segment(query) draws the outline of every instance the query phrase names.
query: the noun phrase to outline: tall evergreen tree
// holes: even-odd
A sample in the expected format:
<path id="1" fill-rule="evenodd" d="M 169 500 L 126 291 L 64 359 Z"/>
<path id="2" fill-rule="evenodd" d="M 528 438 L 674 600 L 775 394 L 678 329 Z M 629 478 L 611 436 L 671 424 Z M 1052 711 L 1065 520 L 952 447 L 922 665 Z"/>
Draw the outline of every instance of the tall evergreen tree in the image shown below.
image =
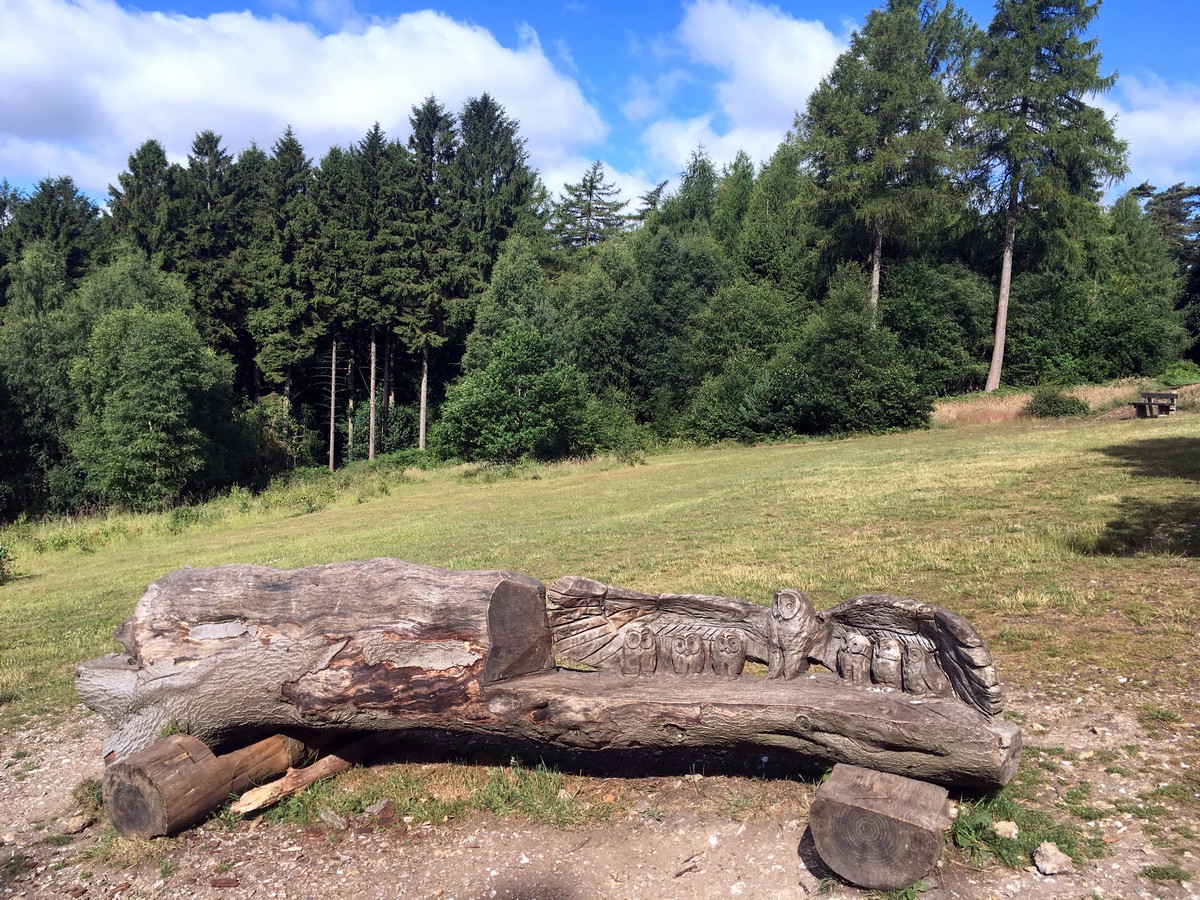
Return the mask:
<path id="1" fill-rule="evenodd" d="M 463 226 L 456 216 L 455 199 L 460 193 L 456 180 L 455 158 L 459 150 L 454 116 L 432 96 L 413 109 L 410 119 L 412 130 L 408 144 L 412 159 L 412 204 L 409 234 L 414 251 L 409 268 L 411 278 L 399 330 L 420 361 L 418 443 L 422 450 L 426 445 L 431 351 L 444 345 L 464 318 L 456 301 L 461 298 L 469 275 L 461 249 L 464 243 L 457 231 Z"/>
<path id="2" fill-rule="evenodd" d="M 463 248 L 474 283 L 471 290 L 478 291 L 487 283 L 504 239 L 522 224 L 536 219 L 534 204 L 538 195 L 536 173 L 530 168 L 524 139 L 519 136 L 519 126 L 488 93 L 466 101 L 459 117 L 459 148 L 455 159 L 458 214 L 466 244 Z"/>
<path id="3" fill-rule="evenodd" d="M 578 183 L 564 185 L 564 191 L 555 207 L 552 223 L 554 234 L 565 247 L 572 248 L 588 247 L 610 238 L 625 229 L 626 217 L 622 212 L 628 201 L 619 200 L 619 190 L 614 183 L 604 181 L 604 166 L 598 159 L 588 169 Z"/>
<path id="4" fill-rule="evenodd" d="M 1100 8 L 1100 0 L 1000 0 L 971 73 L 973 100 L 970 138 L 976 153 L 975 178 L 982 200 L 1002 216 L 1004 236 L 993 349 L 985 391 L 997 389 L 1002 374 L 1018 220 L 1024 215 L 1037 215 L 1048 233 L 1060 222 L 1095 206 L 1103 181 L 1125 173 L 1125 143 L 1115 136 L 1113 124 L 1099 108 L 1089 105 L 1085 99 L 1112 88 L 1116 75 L 1100 75 L 1101 60 L 1096 39 L 1083 38 Z"/>
<path id="5" fill-rule="evenodd" d="M 169 163 L 163 146 L 157 140 L 149 139 L 128 157 L 127 170 L 118 176 L 118 186 L 109 186 L 109 210 L 112 230 L 116 238 L 137 247 L 158 265 L 163 265 L 171 254 L 171 244 L 178 239 L 181 228 L 179 199 L 183 186 L 183 168 Z"/>
<path id="6" fill-rule="evenodd" d="M 830 230 L 835 252 L 843 252 L 861 241 L 867 245 L 871 272 L 869 305 L 873 316 L 878 306 L 885 236 L 916 232 L 948 202 L 947 174 L 954 164 L 950 137 L 961 116 L 962 107 L 951 99 L 968 32 L 965 16 L 951 4 L 941 6 L 933 0 L 889 0 L 886 7 L 869 12 L 864 28 L 853 35 L 850 48 L 839 57 L 833 69 L 809 98 L 806 110 L 796 121 L 817 192 L 818 220 Z"/>

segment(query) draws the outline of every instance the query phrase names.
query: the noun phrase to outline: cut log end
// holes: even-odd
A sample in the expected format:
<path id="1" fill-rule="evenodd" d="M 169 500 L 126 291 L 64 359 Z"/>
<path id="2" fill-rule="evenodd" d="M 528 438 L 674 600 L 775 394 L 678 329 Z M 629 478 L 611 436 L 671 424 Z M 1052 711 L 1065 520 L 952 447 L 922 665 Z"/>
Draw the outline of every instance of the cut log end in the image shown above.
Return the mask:
<path id="1" fill-rule="evenodd" d="M 874 890 L 898 890 L 914 884 L 934 866 L 940 854 L 950 822 L 948 792 L 943 788 L 916 780 L 844 764 L 836 765 L 828 781 L 819 788 L 810 811 L 810 829 L 819 856 L 835 873 L 855 885 Z"/>

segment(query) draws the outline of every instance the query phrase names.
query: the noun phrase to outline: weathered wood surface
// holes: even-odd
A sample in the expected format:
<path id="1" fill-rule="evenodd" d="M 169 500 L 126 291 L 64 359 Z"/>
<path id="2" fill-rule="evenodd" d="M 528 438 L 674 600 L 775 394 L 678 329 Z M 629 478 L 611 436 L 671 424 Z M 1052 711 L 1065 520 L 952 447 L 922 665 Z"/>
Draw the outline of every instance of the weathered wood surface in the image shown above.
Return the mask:
<path id="1" fill-rule="evenodd" d="M 630 674 L 671 671 L 691 635 L 710 648 L 741 642 L 743 658 L 768 665 L 772 679 L 804 676 L 811 663 L 822 665 L 856 687 L 880 686 L 924 697 L 955 697 L 989 715 L 998 715 L 1003 706 L 999 681 L 990 652 L 970 625 L 952 611 L 912 599 L 885 594 L 869 594 L 853 598 L 817 613 L 801 591 L 779 590 L 770 609 L 741 599 L 689 594 L 647 594 L 577 576 L 564 576 L 550 585 L 546 593 L 555 651 L 565 660 L 603 670 L 618 670 Z"/>
<path id="2" fill-rule="evenodd" d="M 809 825 L 818 854 L 833 871 L 851 883 L 873 890 L 898 890 L 915 884 L 935 865 L 950 823 L 948 792 L 943 788 L 921 781 L 850 765 L 836 764 L 828 780 L 818 788 L 809 813 Z"/>
<path id="3" fill-rule="evenodd" d="M 204 743 L 189 735 L 175 734 L 159 740 L 125 760 L 107 767 L 102 786 L 103 802 L 110 821 L 119 834 L 126 837 L 152 837 L 174 834 L 204 819 L 234 793 L 240 793 L 255 784 L 285 771 L 296 762 L 302 747 L 295 741 L 276 735 L 224 756 L 216 756 Z"/>
<path id="4" fill-rule="evenodd" d="M 868 690 L 850 691 L 836 677 L 816 675 L 790 681 L 769 681 L 751 676 L 630 678 L 615 673 L 559 670 L 494 684 L 487 689 L 489 711 L 517 734 L 544 743 L 586 750 L 648 748 L 744 748 L 747 752 L 785 754 L 806 765 L 846 762 L 948 785 L 982 787 L 1004 785 L 1015 775 L 1021 747 L 1020 729 L 1010 723 L 986 717 L 958 701 L 939 698 L 917 701 L 903 694 Z"/>
<path id="5" fill-rule="evenodd" d="M 103 713 L 113 729 L 103 749 L 112 762 L 150 745 L 164 726 L 174 723 L 214 747 L 235 746 L 272 732 L 299 734 L 436 730 L 475 734 L 583 751 L 624 751 L 645 748 L 735 748 L 790 756 L 800 763 L 851 762 L 947 784 L 988 786 L 1007 783 L 1016 769 L 1020 731 L 952 698 L 872 689 L 830 676 L 812 677 L 789 670 L 770 680 L 741 676 L 737 656 L 719 656 L 725 644 L 681 630 L 673 636 L 677 655 L 651 677 L 620 676 L 611 667 L 593 672 L 554 670 L 544 588 L 534 579 L 503 572 L 450 572 L 388 559 L 283 572 L 250 565 L 179 571 L 153 584 L 117 635 L 127 651 L 79 667 L 77 685 L 85 704 Z M 767 631 L 755 654 L 784 628 L 760 622 L 770 611 L 741 601 L 675 595 L 666 602 L 679 615 L 723 608 L 714 636 L 745 650 L 736 622 Z M 833 630 L 820 622 L 800 635 L 806 643 Z"/>
<path id="6" fill-rule="evenodd" d="M 487 682 L 549 668 L 552 662 L 542 583 L 513 573 L 447 571 L 386 558 L 285 571 L 247 565 L 178 570 L 149 586 L 130 619 L 114 633 L 126 650 L 83 665 L 77 669 L 77 691 L 86 705 L 102 714 L 113 730 L 103 745 L 106 760 L 119 760 L 151 744 L 166 727 L 177 726 L 212 746 L 243 743 L 252 736 L 306 726 L 347 731 L 403 727 L 454 727 L 458 718 L 480 716 L 480 689 Z"/>
<path id="7" fill-rule="evenodd" d="M 232 814 L 244 816 L 271 806 L 320 780 L 348 770 L 358 764 L 376 748 L 379 742 L 379 735 L 371 735 L 350 744 L 302 768 L 297 769 L 291 768 L 280 778 L 247 791 L 230 806 Z"/>

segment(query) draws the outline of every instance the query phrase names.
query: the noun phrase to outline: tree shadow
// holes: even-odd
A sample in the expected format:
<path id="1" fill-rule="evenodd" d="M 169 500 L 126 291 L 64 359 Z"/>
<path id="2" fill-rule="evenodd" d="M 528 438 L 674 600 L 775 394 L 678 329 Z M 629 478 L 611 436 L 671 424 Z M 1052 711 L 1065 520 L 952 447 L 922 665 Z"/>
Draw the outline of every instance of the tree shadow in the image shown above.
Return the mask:
<path id="1" fill-rule="evenodd" d="M 1200 557 L 1200 497 L 1191 497 L 1164 502 L 1157 502 L 1126 498 L 1121 503 L 1120 517 L 1107 523 L 1103 532 L 1091 542 L 1082 542 L 1073 549 L 1086 554 L 1127 557 L 1142 555 L 1163 555 L 1189 557 Z"/>
<path id="2" fill-rule="evenodd" d="M 1123 444 L 1101 448 L 1097 451 L 1119 461 L 1137 477 L 1171 478 L 1194 481 L 1200 481 L 1200 438 L 1180 437 L 1161 437 L 1145 439 Z"/>
<path id="3" fill-rule="evenodd" d="M 1093 540 L 1079 540 L 1072 548 L 1083 554 L 1128 557 L 1141 555 L 1200 556 L 1200 497 L 1183 497 L 1166 501 L 1156 501 L 1125 497 L 1121 502 L 1118 517 L 1107 523 L 1103 532 Z M 1173 479 L 1188 482 L 1200 482 L 1200 438 L 1171 436 L 1145 439 L 1100 448 L 1099 452 L 1117 461 L 1135 477 Z"/>

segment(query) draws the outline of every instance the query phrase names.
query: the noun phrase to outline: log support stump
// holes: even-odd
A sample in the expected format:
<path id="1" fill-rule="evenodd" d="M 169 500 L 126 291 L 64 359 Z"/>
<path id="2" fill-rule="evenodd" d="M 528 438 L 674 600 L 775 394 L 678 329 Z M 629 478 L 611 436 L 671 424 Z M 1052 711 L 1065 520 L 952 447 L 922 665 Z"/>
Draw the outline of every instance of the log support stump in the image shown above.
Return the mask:
<path id="1" fill-rule="evenodd" d="M 107 768 L 103 782 L 103 803 L 111 823 L 121 836 L 145 838 L 175 834 L 201 821 L 234 794 L 240 793 L 255 784 L 284 772 L 297 761 L 304 748 L 298 742 L 276 735 L 226 755 L 217 756 L 201 741 L 189 734 L 173 734 Z"/>
<path id="2" fill-rule="evenodd" d="M 834 765 L 830 778 L 818 789 L 810 811 L 810 830 L 819 856 L 835 873 L 853 884 L 873 890 L 898 890 L 915 884 L 937 863 L 950 822 L 947 789 L 924 782 L 846 764 Z"/>

